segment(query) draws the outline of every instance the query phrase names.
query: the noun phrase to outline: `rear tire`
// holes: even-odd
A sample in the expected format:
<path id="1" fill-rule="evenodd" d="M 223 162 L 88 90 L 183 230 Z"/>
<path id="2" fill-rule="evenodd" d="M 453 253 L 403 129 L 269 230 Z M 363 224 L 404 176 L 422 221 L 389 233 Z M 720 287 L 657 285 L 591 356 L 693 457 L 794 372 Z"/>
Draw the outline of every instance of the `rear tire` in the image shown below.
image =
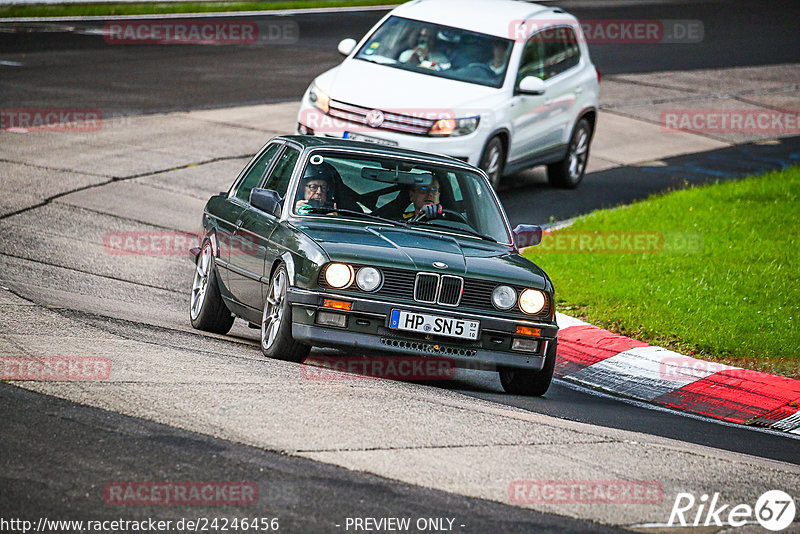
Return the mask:
<path id="1" fill-rule="evenodd" d="M 499 375 L 504 390 L 508 393 L 517 395 L 536 396 L 541 396 L 546 393 L 551 383 L 554 371 L 557 348 L 557 341 L 553 340 L 550 344 L 546 356 L 544 366 L 541 371 L 534 371 L 522 369 L 510 368 L 500 368 Z"/>
<path id="2" fill-rule="evenodd" d="M 591 130 L 587 119 L 580 119 L 574 128 L 565 159 L 559 162 L 547 165 L 548 182 L 553 186 L 561 188 L 573 189 L 577 187 L 583 178 L 588 160 L 591 137 Z"/>
<path id="3" fill-rule="evenodd" d="M 499 136 L 493 136 L 487 143 L 484 148 L 478 167 L 485 171 L 493 189 L 497 190 L 499 186 L 502 177 L 505 160 L 505 149 L 502 141 Z"/>
<path id="4" fill-rule="evenodd" d="M 193 327 L 200 330 L 221 334 L 227 334 L 232 326 L 235 318 L 228 309 L 221 297 L 217 275 L 214 263 L 214 256 L 211 242 L 207 240 L 203 244 L 201 251 L 196 260 L 196 267 L 193 282 L 190 303 L 190 319 Z"/>
<path id="5" fill-rule="evenodd" d="M 301 362 L 308 354 L 311 347 L 297 342 L 293 339 L 291 330 L 292 326 L 291 308 L 286 295 L 288 284 L 288 274 L 285 266 L 281 263 L 270 278 L 269 288 L 262 315 L 261 334 L 261 349 L 264 356 L 296 362 Z"/>

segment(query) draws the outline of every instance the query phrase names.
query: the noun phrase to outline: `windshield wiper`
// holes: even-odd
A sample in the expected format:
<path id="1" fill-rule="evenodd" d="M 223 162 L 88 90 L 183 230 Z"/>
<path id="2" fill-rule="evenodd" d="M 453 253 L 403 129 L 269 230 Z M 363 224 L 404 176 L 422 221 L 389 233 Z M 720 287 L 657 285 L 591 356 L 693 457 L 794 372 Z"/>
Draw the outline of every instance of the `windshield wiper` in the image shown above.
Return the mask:
<path id="1" fill-rule="evenodd" d="M 343 215 L 347 215 L 375 220 L 396 226 L 406 227 L 407 226 L 405 222 L 401 222 L 370 214 L 353 210 L 333 208 L 324 208 L 321 207 L 317 208 L 304 208 L 303 213 L 326 214 L 335 212 Z"/>
<path id="2" fill-rule="evenodd" d="M 454 227 L 438 223 L 435 221 L 415 221 L 411 224 L 415 225 L 419 225 L 434 226 L 451 230 L 459 232 L 464 232 L 470 235 L 481 238 L 481 239 L 490 241 L 495 243 L 499 243 L 497 240 L 490 236 L 483 234 L 472 229 Z"/>

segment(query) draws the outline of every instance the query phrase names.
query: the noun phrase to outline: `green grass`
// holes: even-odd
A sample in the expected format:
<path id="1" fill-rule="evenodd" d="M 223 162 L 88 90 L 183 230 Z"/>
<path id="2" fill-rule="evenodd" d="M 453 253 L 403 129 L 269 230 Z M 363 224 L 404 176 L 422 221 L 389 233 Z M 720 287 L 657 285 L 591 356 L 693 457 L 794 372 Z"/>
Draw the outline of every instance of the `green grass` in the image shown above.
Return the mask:
<path id="1" fill-rule="evenodd" d="M 672 192 L 627 206 L 595 212 L 576 221 L 572 227 L 553 233 L 572 237 L 573 233 L 651 231 L 664 233 L 663 251 L 650 253 L 559 252 L 549 246 L 528 248 L 526 255 L 549 273 L 556 289 L 557 309 L 613 331 L 697 357 L 800 379 L 800 166 L 741 180 Z M 696 246 L 685 247 L 684 236 Z"/>
<path id="2" fill-rule="evenodd" d="M 85 3 L 58 5 L 12 5 L 0 6 L 0 18 L 41 17 L 86 16 L 129 15 L 219 12 L 253 11 L 287 9 L 352 6 L 387 5 L 399 3 L 385 0 L 287 0 L 285 1 L 239 2 L 173 2 L 164 3 L 152 2 L 130 3 Z"/>

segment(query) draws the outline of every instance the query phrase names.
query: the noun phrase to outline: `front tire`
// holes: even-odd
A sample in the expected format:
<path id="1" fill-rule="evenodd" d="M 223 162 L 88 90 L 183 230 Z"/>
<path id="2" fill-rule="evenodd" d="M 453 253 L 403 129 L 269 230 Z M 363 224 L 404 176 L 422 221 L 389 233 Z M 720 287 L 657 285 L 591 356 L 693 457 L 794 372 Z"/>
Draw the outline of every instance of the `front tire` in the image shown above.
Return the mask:
<path id="1" fill-rule="evenodd" d="M 221 297 L 218 278 L 214 264 L 214 256 L 211 242 L 207 240 L 203 243 L 201 251 L 196 260 L 196 267 L 192 287 L 192 292 L 190 302 L 190 319 L 193 327 L 200 330 L 221 334 L 227 334 L 232 326 L 235 318 L 228 309 Z"/>
<path id="2" fill-rule="evenodd" d="M 562 161 L 547 165 L 548 182 L 553 186 L 561 188 L 573 189 L 577 187 L 583 178 L 588 160 L 591 137 L 591 130 L 587 119 L 580 119 L 574 129 L 568 148 L 567 156 Z"/>
<path id="3" fill-rule="evenodd" d="M 502 386 L 507 393 L 518 395 L 535 396 L 541 396 L 545 394 L 549 388 L 554 372 L 557 348 L 557 341 L 553 340 L 548 348 L 545 360 L 544 367 L 539 371 L 511 368 L 500 368 L 499 375 Z"/>
<path id="4" fill-rule="evenodd" d="M 502 141 L 498 135 L 490 139 L 485 146 L 478 165 L 487 175 L 493 189 L 498 190 L 502 176 L 505 160 L 505 148 Z"/>
<path id="5" fill-rule="evenodd" d="M 288 280 L 288 274 L 285 266 L 281 263 L 270 278 L 269 288 L 262 316 L 261 333 L 261 350 L 265 357 L 283 359 L 300 363 L 308 354 L 311 347 L 297 342 L 292 337 L 291 328 L 292 324 L 291 309 L 287 296 Z"/>

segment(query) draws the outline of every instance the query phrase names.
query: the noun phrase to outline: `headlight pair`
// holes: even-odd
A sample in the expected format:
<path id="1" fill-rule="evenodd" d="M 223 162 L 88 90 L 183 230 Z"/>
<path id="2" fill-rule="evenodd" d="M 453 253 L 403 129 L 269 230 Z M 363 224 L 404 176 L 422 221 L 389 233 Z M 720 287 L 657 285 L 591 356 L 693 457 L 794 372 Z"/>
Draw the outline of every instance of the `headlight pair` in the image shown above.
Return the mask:
<path id="1" fill-rule="evenodd" d="M 520 310 L 527 314 L 536 314 L 542 311 L 546 305 L 547 301 L 545 293 L 537 289 L 526 289 L 521 292 L 518 300 L 516 290 L 510 286 L 500 285 L 493 290 L 491 299 L 494 306 L 502 310 L 507 310 L 512 308 L 515 304 L 519 305 Z"/>
<path id="2" fill-rule="evenodd" d="M 372 267 L 360 267 L 356 273 L 352 266 L 342 263 L 331 263 L 325 269 L 324 274 L 326 282 L 332 287 L 338 289 L 348 288 L 354 281 L 361 290 L 369 292 L 374 291 L 380 287 L 382 283 L 382 274 L 379 269 Z"/>

